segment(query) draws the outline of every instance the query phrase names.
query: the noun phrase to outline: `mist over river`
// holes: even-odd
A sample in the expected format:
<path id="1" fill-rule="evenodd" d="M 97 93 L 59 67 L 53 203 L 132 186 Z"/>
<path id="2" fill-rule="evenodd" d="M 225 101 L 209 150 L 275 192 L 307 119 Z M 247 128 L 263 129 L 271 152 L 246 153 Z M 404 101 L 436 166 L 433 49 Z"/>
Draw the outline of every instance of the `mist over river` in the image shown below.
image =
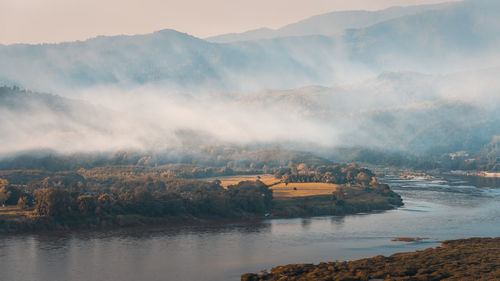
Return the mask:
<path id="1" fill-rule="evenodd" d="M 254 223 L 241 223 L 218 225 L 189 226 L 155 229 L 131 229 L 74 233 L 13 235 L 0 236 L 0 280 L 22 281 L 107 280 L 131 281 L 136 280 L 238 280 L 241 274 L 290 263 L 316 263 L 324 261 L 347 260 L 373 256 L 380 254 L 386 255 L 438 246 L 441 240 L 471 237 L 500 237 L 500 184 L 493 179 L 470 178 L 455 176 L 443 176 L 439 178 L 403 180 L 396 176 L 389 175 L 380 179 L 403 197 L 405 207 L 380 213 L 352 215 L 344 217 L 324 217 L 301 219 L 275 219 Z M 391 242 L 395 237 L 424 237 L 429 239 L 418 242 Z"/>

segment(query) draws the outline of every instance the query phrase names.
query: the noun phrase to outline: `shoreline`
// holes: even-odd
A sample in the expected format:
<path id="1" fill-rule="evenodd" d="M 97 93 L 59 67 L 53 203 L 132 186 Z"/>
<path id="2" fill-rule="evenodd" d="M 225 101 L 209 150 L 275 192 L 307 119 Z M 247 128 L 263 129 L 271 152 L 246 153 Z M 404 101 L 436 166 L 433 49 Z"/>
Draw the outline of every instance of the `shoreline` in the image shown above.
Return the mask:
<path id="1" fill-rule="evenodd" d="M 273 219 L 290 219 L 335 216 L 345 216 L 369 213 L 378 213 L 396 209 L 403 206 L 403 202 L 401 205 L 394 204 L 380 205 L 357 205 L 343 210 L 329 209 L 323 212 L 299 213 L 297 215 L 273 214 L 268 216 L 249 214 L 238 218 L 220 217 L 205 217 L 183 216 L 161 217 L 149 217 L 138 215 L 118 215 L 114 217 L 73 220 L 71 224 L 59 221 L 52 217 L 38 217 L 22 219 L 4 219 L 0 218 L 0 235 L 22 234 L 87 231 L 103 230 L 101 231 L 124 229 L 131 229 L 139 227 L 149 228 L 162 227 L 181 225 L 187 226 L 192 225 L 202 225 L 217 224 L 228 225 L 234 223 L 259 223 L 266 220 Z M 316 198 L 321 197 L 325 200 L 326 196 L 311 196 Z M 311 198 L 303 196 L 302 200 Z M 289 199 L 286 201 L 292 201 L 295 199 Z"/>
<path id="2" fill-rule="evenodd" d="M 479 171 L 467 171 L 457 170 L 453 170 L 448 172 L 453 175 L 472 176 L 487 178 L 500 178 L 500 172 Z"/>
<path id="3" fill-rule="evenodd" d="M 380 255 L 369 258 L 347 261 L 325 262 L 317 264 L 295 264 L 273 267 L 269 272 L 265 270 L 258 274 L 254 273 L 246 273 L 241 276 L 241 281 L 260 281 L 295 280 L 299 281 L 312 280 L 356 280 L 360 281 L 371 280 L 443 280 L 497 280 L 500 276 L 500 237 L 495 238 L 473 238 L 443 241 L 440 247 L 430 248 L 421 251 L 397 253 L 387 257 Z"/>
<path id="4" fill-rule="evenodd" d="M 0 233 L 9 233 L 117 228 L 133 226 L 166 225 L 180 221 L 198 222 L 203 221 L 248 221 L 275 218 L 289 218 L 353 214 L 393 209 L 404 205 L 401 196 L 390 189 L 388 185 L 379 183 L 371 171 L 352 164 L 343 166 L 335 165 L 318 167 L 312 170 L 298 172 L 289 168 L 281 168 L 276 175 L 249 175 L 234 177 L 230 182 L 221 180 L 203 181 L 159 175 L 140 175 L 136 178 L 119 174 L 112 174 L 125 182 L 114 179 L 108 172 L 104 172 L 115 184 L 110 186 L 108 178 L 97 171 L 95 175 L 86 175 L 105 187 L 98 185 L 90 192 L 77 187 L 69 188 L 44 188 L 36 187 L 35 192 L 23 196 L 32 198 L 34 209 L 19 204 L 6 212 L 0 212 Z M 21 190 L 11 187 L 13 194 L 23 194 Z M 256 177 L 255 181 L 250 181 L 248 177 Z M 282 186 L 269 186 L 277 182 Z"/>

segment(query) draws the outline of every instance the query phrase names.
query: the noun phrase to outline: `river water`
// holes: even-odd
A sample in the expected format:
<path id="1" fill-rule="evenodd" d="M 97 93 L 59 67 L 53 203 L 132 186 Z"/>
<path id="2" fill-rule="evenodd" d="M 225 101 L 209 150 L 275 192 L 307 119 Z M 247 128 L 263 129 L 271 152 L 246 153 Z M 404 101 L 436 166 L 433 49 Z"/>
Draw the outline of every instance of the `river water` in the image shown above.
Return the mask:
<path id="1" fill-rule="evenodd" d="M 403 197 L 405 206 L 396 210 L 370 214 L 362 214 L 343 217 L 324 217 L 300 219 L 276 219 L 255 223 L 240 223 L 219 225 L 189 226 L 155 229 L 134 229 L 93 232 L 31 235 L 18 235 L 0 236 L 0 280 L 19 281 L 115 280 L 126 281 L 139 280 L 143 281 L 156 280 L 238 280 L 242 273 L 255 272 L 275 266 L 291 263 L 317 263 L 322 261 L 349 260 L 381 254 L 385 255 L 437 246 L 441 240 L 471 237 L 500 237 L 500 186 L 496 181 L 452 176 L 441 178 L 402 180 L 395 176 L 387 176 L 379 180 L 388 184 Z M 424 237 L 429 239 L 419 242 L 391 242 L 394 237 Z"/>

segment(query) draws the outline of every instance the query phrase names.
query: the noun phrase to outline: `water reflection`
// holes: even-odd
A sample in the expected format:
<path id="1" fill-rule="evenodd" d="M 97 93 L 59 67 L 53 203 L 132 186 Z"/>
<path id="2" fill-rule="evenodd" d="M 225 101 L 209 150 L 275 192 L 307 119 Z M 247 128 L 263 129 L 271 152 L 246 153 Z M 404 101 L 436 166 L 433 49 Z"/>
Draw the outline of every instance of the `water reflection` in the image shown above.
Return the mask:
<path id="1" fill-rule="evenodd" d="M 500 178 L 496 178 L 492 177 L 490 178 L 486 177 L 472 176 L 461 176 L 463 177 L 458 177 L 464 182 L 476 187 L 500 188 Z"/>
<path id="2" fill-rule="evenodd" d="M 454 176 L 442 179 L 404 180 L 394 177 L 388 177 L 380 180 L 388 183 L 403 196 L 406 205 L 401 209 L 371 214 L 364 214 L 342 217 L 327 217 L 300 219 L 280 219 L 249 223 L 207 224 L 203 225 L 180 225 L 168 227 L 127 229 L 100 232 L 92 231 L 76 233 L 59 233 L 31 235 L 0 236 L 0 270 L 3 280 L 125 280 L 238 280 L 241 273 L 252 272 L 278 265 L 292 263 L 316 263 L 321 261 L 353 259 L 381 254 L 389 255 L 396 252 L 416 250 L 438 245 L 439 240 L 478 236 L 497 236 L 500 231 L 500 188 L 476 187 L 467 179 Z M 391 242 L 391 238 L 402 237 L 427 237 L 431 239 L 413 243 Z"/>
<path id="3" fill-rule="evenodd" d="M 334 216 L 329 218 L 331 224 L 334 229 L 339 230 L 341 229 L 345 221 L 345 217 L 341 216 Z"/>
<path id="4" fill-rule="evenodd" d="M 312 221 L 312 219 L 304 218 L 304 220 L 303 218 L 301 222 L 302 230 L 304 231 L 308 231 L 310 228 Z"/>

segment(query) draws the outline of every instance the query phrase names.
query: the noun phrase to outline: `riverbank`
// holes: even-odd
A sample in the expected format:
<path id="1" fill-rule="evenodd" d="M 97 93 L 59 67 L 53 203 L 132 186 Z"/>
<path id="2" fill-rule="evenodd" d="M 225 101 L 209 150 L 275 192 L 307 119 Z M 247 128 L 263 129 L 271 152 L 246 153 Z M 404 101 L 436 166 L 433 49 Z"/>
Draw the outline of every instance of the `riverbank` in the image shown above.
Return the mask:
<path id="1" fill-rule="evenodd" d="M 468 171 L 456 170 L 452 170 L 454 171 L 450 171 L 450 174 L 466 176 L 474 176 L 488 178 L 500 178 L 500 174 L 499 172 L 479 171 Z"/>
<path id="2" fill-rule="evenodd" d="M 120 227 L 115 229 L 67 231 L 0 235 L 0 263 L 9 270 L 3 272 L 3 280 L 31 281 L 35 275 L 40 280 L 64 280 L 85 281 L 90 279 L 98 281 L 117 280 L 127 281 L 144 280 L 155 280 L 162 276 L 170 281 L 196 280 L 201 281 L 229 281 L 240 280 L 242 274 L 249 272 L 259 273 L 261 269 L 269 269 L 281 265 L 301 263 L 319 263 L 324 261 L 355 260 L 380 255 L 389 256 L 396 253 L 409 252 L 439 246 L 439 241 L 469 237 L 497 237 L 500 232 L 500 193 L 488 188 L 453 188 L 450 182 L 435 183 L 431 180 L 417 181 L 389 177 L 380 179 L 403 197 L 406 206 L 394 210 L 355 215 L 296 219 L 276 219 L 241 222 L 198 222 L 191 224 L 182 223 L 159 226 Z M 430 239 L 416 242 L 391 242 L 398 237 L 418 237 Z"/>
<path id="3" fill-rule="evenodd" d="M 443 246 L 409 253 L 399 253 L 388 257 L 380 256 L 348 262 L 335 262 L 321 263 L 317 265 L 309 264 L 294 264 L 275 267 L 269 272 L 264 272 L 260 274 L 245 274 L 241 276 L 241 281 L 282 280 L 298 281 L 313 280 L 357 280 L 361 281 L 376 280 L 483 280 L 500 280 L 500 238 L 470 238 L 441 242 Z"/>
<path id="4" fill-rule="evenodd" d="M 308 165 L 301 163 L 287 167 L 276 168 L 274 174 L 233 175 L 228 178 L 199 180 L 186 178 L 173 177 L 170 170 L 163 173 L 131 173 L 129 169 L 123 171 L 122 167 L 108 167 L 91 171 L 83 170 L 60 177 L 30 180 L 30 172 L 11 173 L 9 178 L 13 183 L 5 180 L 2 196 L 8 199 L 4 202 L 10 207 L 15 206 L 24 211 L 12 210 L 0 215 L 0 232 L 13 232 L 93 229 L 168 224 L 172 221 L 194 221 L 205 220 L 218 222 L 229 220 L 261 220 L 269 218 L 287 218 L 354 214 L 393 209 L 403 205 L 401 197 L 390 189 L 388 185 L 379 183 L 371 171 L 353 164 L 349 165 Z"/>
<path id="5" fill-rule="evenodd" d="M 258 213 L 243 212 L 226 216 L 216 215 L 202 215 L 196 216 L 188 214 L 183 214 L 167 216 L 146 216 L 138 214 L 126 214 L 95 216 L 79 216 L 75 215 L 63 218 L 35 215 L 35 211 L 29 210 L 22 211 L 11 208 L 6 212 L 0 213 L 0 233 L 12 233 L 58 231 L 106 229 L 143 226 L 158 226 L 185 223 L 214 223 L 234 222 L 257 221 L 272 218 L 288 218 L 322 216 L 334 215 L 338 216 L 394 209 L 403 205 L 401 197 L 385 185 L 381 185 L 377 188 L 356 186 L 350 187 L 343 187 L 330 195 L 323 195 L 292 197 L 282 197 L 274 198 L 272 202 L 272 208 L 266 212 Z"/>
<path id="6" fill-rule="evenodd" d="M 288 218 L 297 217 L 326 216 L 338 216 L 377 211 L 394 209 L 404 205 L 400 196 L 391 190 L 386 186 L 380 188 L 376 188 L 353 186 L 355 187 L 344 187 L 330 195 L 323 195 L 299 197 L 290 197 L 280 198 L 275 201 L 274 211 L 271 217 L 284 217 Z"/>

